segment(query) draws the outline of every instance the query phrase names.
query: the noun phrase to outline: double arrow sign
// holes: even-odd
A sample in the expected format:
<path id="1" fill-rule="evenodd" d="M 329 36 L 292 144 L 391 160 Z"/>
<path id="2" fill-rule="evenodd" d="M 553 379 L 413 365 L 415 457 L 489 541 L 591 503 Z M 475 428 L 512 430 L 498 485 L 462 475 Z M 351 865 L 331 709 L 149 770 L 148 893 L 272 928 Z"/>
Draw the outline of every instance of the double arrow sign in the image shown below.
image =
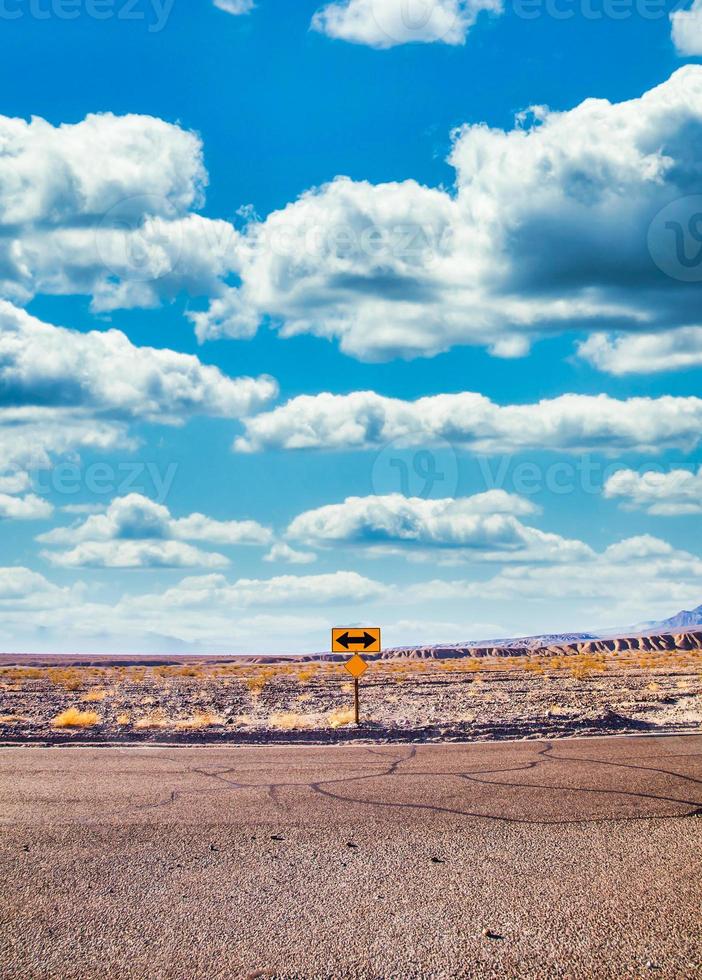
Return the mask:
<path id="1" fill-rule="evenodd" d="M 373 645 L 376 641 L 374 636 L 365 631 L 360 635 L 351 635 L 348 631 L 336 638 L 336 643 L 342 646 L 347 650 L 361 646 L 366 650 Z"/>
<path id="2" fill-rule="evenodd" d="M 360 650 L 364 652 L 381 652 L 380 628 L 367 628 L 355 630 L 339 628 L 332 630 L 332 652 L 348 652 Z"/>

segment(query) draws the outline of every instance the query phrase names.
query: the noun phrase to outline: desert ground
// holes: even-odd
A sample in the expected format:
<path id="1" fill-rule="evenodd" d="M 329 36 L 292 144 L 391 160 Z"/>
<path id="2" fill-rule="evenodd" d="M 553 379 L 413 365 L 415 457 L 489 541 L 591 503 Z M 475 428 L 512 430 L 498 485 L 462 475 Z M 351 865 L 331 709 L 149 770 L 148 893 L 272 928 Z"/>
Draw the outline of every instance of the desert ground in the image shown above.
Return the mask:
<path id="1" fill-rule="evenodd" d="M 380 742 L 471 741 L 500 738 L 560 737 L 591 734 L 698 732 L 702 721 L 702 645 L 687 638 L 645 647 L 630 644 L 584 644 L 533 651 L 474 651 L 448 657 L 400 655 L 373 660 L 361 681 L 361 727 L 353 725 L 353 682 L 340 661 L 226 658 L 164 660 L 39 658 L 5 656 L 0 671 L 0 742 L 129 742 L 336 743 L 360 739 Z"/>

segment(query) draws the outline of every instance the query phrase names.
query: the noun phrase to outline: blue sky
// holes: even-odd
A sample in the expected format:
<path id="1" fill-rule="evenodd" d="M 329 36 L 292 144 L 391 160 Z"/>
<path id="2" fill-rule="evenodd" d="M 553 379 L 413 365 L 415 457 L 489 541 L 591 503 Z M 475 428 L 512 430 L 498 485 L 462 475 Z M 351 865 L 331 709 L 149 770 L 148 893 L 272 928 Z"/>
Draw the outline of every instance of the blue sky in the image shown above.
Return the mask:
<path id="1" fill-rule="evenodd" d="M 6 649 L 255 652 L 324 649 L 331 625 L 381 623 L 388 643 L 443 642 L 544 631 L 605 628 L 662 616 L 700 601 L 701 380 L 702 180 L 702 11 L 638 0 L 501 4 L 496 0 L 346 0 L 328 5 L 239 0 L 228 4 L 110 0 L 6 0 L 0 6 L 0 449 L 0 616 Z"/>

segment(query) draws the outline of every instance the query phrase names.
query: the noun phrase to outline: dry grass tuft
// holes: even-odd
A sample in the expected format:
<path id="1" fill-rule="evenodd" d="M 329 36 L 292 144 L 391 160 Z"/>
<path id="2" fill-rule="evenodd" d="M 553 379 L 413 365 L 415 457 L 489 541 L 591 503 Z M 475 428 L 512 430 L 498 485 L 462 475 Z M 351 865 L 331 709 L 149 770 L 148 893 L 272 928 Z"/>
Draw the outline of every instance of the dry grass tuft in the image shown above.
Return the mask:
<path id="1" fill-rule="evenodd" d="M 267 682 L 267 678 L 262 676 L 252 676 L 244 680 L 244 683 L 252 696 L 256 697 L 261 694 Z"/>
<path id="2" fill-rule="evenodd" d="M 69 691 L 76 691 L 81 685 L 81 676 L 76 670 L 70 669 L 52 668 L 47 671 L 47 676 L 51 683 L 57 686 L 60 686 Z"/>
<path id="3" fill-rule="evenodd" d="M 205 712 L 196 713 L 185 719 L 181 719 L 176 722 L 176 728 L 182 730 L 199 730 L 223 724 L 223 719 L 215 714 Z"/>
<path id="4" fill-rule="evenodd" d="M 155 729 L 160 729 L 169 727 L 169 720 L 161 713 L 157 712 L 150 715 L 139 718 L 134 722 L 134 728 L 138 730 Z"/>
<path id="5" fill-rule="evenodd" d="M 69 708 L 64 711 L 54 718 L 52 723 L 55 728 L 87 728 L 92 727 L 100 723 L 100 717 L 96 712 L 88 711 L 81 711 L 76 708 Z"/>
<path id="6" fill-rule="evenodd" d="M 313 723 L 308 716 L 292 712 L 278 712 L 272 714 L 269 719 L 269 723 L 272 727 L 283 730 L 299 730 L 311 728 Z"/>
<path id="7" fill-rule="evenodd" d="M 31 719 L 22 716 L 10 715 L 2 715 L 0 718 L 0 725 L 10 725 L 18 723 L 27 722 Z"/>
<path id="8" fill-rule="evenodd" d="M 100 702 L 104 700 L 107 695 L 107 691 L 100 689 L 102 690 L 95 690 L 91 691 L 84 695 L 81 699 L 84 702 Z"/>
<path id="9" fill-rule="evenodd" d="M 125 727 L 125 726 L 129 725 L 131 720 L 129 715 L 125 713 L 121 713 L 123 714 L 118 715 L 116 719 L 116 724 L 121 727 Z"/>
<path id="10" fill-rule="evenodd" d="M 334 729 L 353 723 L 355 719 L 354 709 L 350 708 L 341 708 L 329 712 L 327 716 L 327 722 L 330 727 Z"/>

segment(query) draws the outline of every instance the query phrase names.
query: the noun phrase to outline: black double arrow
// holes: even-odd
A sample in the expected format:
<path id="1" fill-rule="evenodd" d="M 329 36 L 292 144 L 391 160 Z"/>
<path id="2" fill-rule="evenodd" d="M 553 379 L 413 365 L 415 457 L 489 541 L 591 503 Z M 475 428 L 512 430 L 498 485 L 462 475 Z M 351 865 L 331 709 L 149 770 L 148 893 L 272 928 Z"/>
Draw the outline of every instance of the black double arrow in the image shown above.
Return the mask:
<path id="1" fill-rule="evenodd" d="M 346 632 L 337 638 L 337 643 L 338 643 L 348 650 L 352 646 L 363 646 L 364 650 L 371 646 L 375 643 L 375 637 L 364 631 L 362 635 L 358 636 L 353 636 Z"/>

